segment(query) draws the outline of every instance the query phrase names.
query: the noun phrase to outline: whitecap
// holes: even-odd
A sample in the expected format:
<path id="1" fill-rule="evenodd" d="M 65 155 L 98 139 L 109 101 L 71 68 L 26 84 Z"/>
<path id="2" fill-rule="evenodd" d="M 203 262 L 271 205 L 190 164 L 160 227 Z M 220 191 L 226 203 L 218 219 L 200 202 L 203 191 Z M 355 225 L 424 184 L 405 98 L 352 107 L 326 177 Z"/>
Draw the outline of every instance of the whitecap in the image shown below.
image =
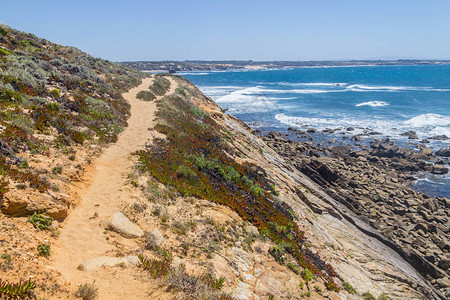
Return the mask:
<path id="1" fill-rule="evenodd" d="M 439 126 L 449 126 L 450 124 L 450 116 L 446 116 L 438 114 L 428 113 L 427 114 L 423 114 L 412 118 L 406 121 L 404 121 L 404 124 L 407 125 L 414 127 L 421 127 L 432 126 L 430 127 Z"/>
<path id="2" fill-rule="evenodd" d="M 345 86 L 348 84 L 346 83 L 325 83 L 321 82 L 313 83 L 297 83 L 283 82 L 279 82 L 277 83 L 273 83 L 277 85 L 290 86 L 295 86 L 293 87 L 302 86 L 324 86 L 331 87 L 335 86 L 336 87 Z"/>
<path id="3" fill-rule="evenodd" d="M 181 75 L 183 76 L 186 75 L 208 75 L 211 73 L 209 72 L 180 72 L 176 74 Z"/>
<path id="4" fill-rule="evenodd" d="M 389 92 L 408 91 L 412 91 L 445 92 L 450 91 L 449 89 L 444 89 L 428 87 L 423 87 L 401 86 L 389 86 L 375 85 L 353 84 L 354 85 L 349 85 L 345 88 L 350 91 L 365 92 Z"/>
<path id="5" fill-rule="evenodd" d="M 352 131 L 352 135 L 364 133 L 363 128 L 371 129 L 378 132 L 382 132 L 384 135 L 397 136 L 398 134 L 392 129 L 398 127 L 398 122 L 387 120 L 361 119 L 357 119 L 346 116 L 341 116 L 335 115 L 328 118 L 314 117 L 306 117 L 290 116 L 283 113 L 280 113 L 274 116 L 276 120 L 283 124 L 296 127 L 307 126 L 313 127 L 319 130 L 322 130 L 326 128 L 336 129 L 348 127 L 354 127 L 356 131 Z"/>
<path id="6" fill-rule="evenodd" d="M 389 104 L 389 103 L 382 101 L 367 101 L 369 102 L 365 102 L 354 105 L 357 107 L 363 106 L 378 107 L 388 106 Z"/>
<path id="7" fill-rule="evenodd" d="M 267 93 L 286 94 L 317 94 L 321 93 L 340 92 L 337 90 L 330 90 L 310 89 L 286 89 L 288 90 L 282 89 L 275 89 L 259 88 L 259 92 L 262 93 Z"/>

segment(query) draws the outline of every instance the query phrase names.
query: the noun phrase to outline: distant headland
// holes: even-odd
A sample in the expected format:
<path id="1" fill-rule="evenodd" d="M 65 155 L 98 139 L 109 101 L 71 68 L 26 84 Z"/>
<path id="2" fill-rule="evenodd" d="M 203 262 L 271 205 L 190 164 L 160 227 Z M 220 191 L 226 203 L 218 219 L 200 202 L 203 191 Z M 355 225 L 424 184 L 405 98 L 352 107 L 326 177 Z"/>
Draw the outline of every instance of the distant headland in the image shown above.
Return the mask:
<path id="1" fill-rule="evenodd" d="M 160 71 L 175 72 L 198 71 L 219 71 L 235 69 L 249 69 L 272 68 L 314 67 L 336 67 L 359 66 L 381 66 L 404 65 L 431 65 L 450 64 L 450 60 L 422 60 L 401 59 L 397 60 L 357 60 L 335 61 L 258 61 L 246 60 L 200 61 L 195 60 L 189 61 L 127 61 L 121 63 L 133 68 L 143 71 Z"/>

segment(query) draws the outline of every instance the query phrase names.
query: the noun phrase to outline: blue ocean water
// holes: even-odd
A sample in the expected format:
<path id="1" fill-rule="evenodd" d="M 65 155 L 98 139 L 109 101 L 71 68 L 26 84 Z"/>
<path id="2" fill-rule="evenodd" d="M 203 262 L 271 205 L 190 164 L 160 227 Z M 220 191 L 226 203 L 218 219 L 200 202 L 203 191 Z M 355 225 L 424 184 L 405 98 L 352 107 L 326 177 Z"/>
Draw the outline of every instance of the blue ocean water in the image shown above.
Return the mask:
<path id="1" fill-rule="evenodd" d="M 379 136 L 367 136 L 367 140 L 387 135 L 404 146 L 409 141 L 401 134 L 409 130 L 415 130 L 420 140 L 438 135 L 446 135 L 450 138 L 450 65 L 425 65 L 423 66 L 378 66 L 332 67 L 279 69 L 238 70 L 215 72 L 197 72 L 179 73 L 191 81 L 229 113 L 250 124 L 254 129 L 283 131 L 290 127 L 304 128 L 313 127 L 319 130 L 327 128 L 336 129 L 355 128 L 351 135 L 369 130 L 380 132 Z M 432 195 L 450 196 L 450 176 L 424 176 L 417 182 L 417 186 Z M 450 140 L 431 140 L 427 146 L 436 149 L 450 146 Z M 336 137 L 343 135 L 337 132 Z"/>

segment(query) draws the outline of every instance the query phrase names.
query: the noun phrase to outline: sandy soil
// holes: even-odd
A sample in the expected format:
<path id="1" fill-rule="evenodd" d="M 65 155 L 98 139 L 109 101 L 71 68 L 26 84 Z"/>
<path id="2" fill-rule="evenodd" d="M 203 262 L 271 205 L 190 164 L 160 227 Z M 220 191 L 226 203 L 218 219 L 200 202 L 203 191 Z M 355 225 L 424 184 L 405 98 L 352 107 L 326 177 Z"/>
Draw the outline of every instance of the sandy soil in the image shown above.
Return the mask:
<path id="1" fill-rule="evenodd" d="M 113 212 L 120 211 L 124 204 L 131 202 L 130 189 L 125 184 L 127 180 L 127 175 L 134 163 L 134 158 L 129 154 L 139 149 L 152 140 L 157 133 L 149 130 L 154 126 L 154 117 L 156 109 L 156 102 L 146 102 L 136 99 L 136 95 L 139 91 L 147 89 L 154 79 L 149 78 L 144 80 L 142 84 L 126 93 L 124 97 L 131 105 L 131 116 L 128 122 L 128 126 L 120 136 L 116 143 L 104 151 L 102 155 L 86 170 L 83 182 L 77 184 L 74 188 L 81 198 L 80 204 L 71 213 L 63 225 L 62 232 L 54 247 L 50 265 L 64 277 L 71 284 L 74 290 L 79 284 L 95 282 L 98 289 L 98 299 L 142 299 L 148 297 L 150 286 L 142 283 L 144 277 L 137 267 L 125 268 L 103 268 L 97 271 L 89 272 L 80 271 L 76 268 L 87 260 L 104 255 L 111 256 L 113 252 L 117 252 L 117 247 L 108 241 L 104 232 L 103 223 Z M 126 248 L 130 250 L 136 250 L 140 247 L 135 240 L 125 240 Z M 172 80 L 169 93 L 174 93 L 176 86 Z"/>

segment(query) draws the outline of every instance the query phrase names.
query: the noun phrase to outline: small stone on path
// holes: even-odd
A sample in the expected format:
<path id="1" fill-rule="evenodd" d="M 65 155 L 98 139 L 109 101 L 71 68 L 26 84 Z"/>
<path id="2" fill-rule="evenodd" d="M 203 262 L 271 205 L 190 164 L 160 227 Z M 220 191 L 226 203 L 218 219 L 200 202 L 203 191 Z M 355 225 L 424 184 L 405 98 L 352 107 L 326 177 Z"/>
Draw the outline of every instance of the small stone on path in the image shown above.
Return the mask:
<path id="1" fill-rule="evenodd" d="M 106 222 L 106 228 L 118 233 L 127 238 L 135 238 L 143 236 L 144 232 L 136 225 L 129 220 L 122 212 L 115 212 Z"/>

